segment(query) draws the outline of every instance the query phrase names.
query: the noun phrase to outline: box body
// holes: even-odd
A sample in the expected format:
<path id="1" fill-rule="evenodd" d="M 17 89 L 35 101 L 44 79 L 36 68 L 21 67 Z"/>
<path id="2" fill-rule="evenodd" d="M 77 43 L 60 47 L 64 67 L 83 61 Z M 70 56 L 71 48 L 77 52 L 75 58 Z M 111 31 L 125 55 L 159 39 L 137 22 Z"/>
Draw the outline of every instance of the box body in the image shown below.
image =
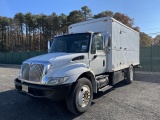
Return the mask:
<path id="1" fill-rule="evenodd" d="M 116 71 L 127 68 L 128 67 L 131 65 L 133 65 L 134 66 L 139 64 L 139 47 L 140 42 L 139 33 L 136 31 L 123 24 L 116 20 L 110 17 L 105 17 L 103 18 L 95 19 L 87 21 L 74 24 L 70 26 L 69 27 L 69 32 L 70 34 L 75 33 L 81 33 L 90 31 L 91 32 L 100 32 L 105 40 L 105 35 L 108 34 L 111 36 L 111 49 L 108 55 L 106 52 L 106 57 L 107 65 L 106 72 L 111 72 Z"/>

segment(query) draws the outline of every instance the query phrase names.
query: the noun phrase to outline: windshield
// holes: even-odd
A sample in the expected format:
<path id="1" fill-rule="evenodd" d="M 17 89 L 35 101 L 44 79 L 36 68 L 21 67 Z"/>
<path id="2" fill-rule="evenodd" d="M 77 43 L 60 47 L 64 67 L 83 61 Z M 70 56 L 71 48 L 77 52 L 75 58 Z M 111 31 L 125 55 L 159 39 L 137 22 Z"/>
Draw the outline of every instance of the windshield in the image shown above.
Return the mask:
<path id="1" fill-rule="evenodd" d="M 52 44 L 51 48 L 50 53 L 55 52 L 60 52 L 75 53 L 85 53 L 89 51 L 89 47 L 90 39 L 91 34 L 89 33 L 79 33 L 81 34 L 76 34 L 66 35 L 58 37 L 55 37 L 55 38 Z"/>

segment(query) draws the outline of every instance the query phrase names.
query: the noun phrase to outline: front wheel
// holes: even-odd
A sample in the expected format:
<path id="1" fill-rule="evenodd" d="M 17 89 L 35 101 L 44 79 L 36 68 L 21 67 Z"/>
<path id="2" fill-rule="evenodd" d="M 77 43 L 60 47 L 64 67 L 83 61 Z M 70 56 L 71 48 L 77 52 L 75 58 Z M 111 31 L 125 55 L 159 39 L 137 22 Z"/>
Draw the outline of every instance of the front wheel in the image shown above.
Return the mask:
<path id="1" fill-rule="evenodd" d="M 134 77 L 133 66 L 129 66 L 128 71 L 127 69 L 126 76 L 127 78 L 125 80 L 126 83 L 129 84 L 133 82 Z"/>
<path id="2" fill-rule="evenodd" d="M 67 106 L 70 111 L 75 114 L 79 114 L 85 112 L 91 104 L 93 97 L 93 92 L 91 82 L 86 78 L 80 78 L 77 82 L 72 88 L 69 95 L 68 96 L 66 100 Z"/>

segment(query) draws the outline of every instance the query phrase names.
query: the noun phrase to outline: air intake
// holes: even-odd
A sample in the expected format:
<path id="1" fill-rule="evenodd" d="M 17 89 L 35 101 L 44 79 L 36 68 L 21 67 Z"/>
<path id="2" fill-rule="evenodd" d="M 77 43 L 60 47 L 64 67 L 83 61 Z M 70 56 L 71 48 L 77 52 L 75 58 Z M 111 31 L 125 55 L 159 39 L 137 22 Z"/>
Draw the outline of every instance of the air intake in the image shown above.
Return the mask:
<path id="1" fill-rule="evenodd" d="M 80 60 L 84 59 L 84 56 L 80 56 L 73 58 L 72 61 Z"/>

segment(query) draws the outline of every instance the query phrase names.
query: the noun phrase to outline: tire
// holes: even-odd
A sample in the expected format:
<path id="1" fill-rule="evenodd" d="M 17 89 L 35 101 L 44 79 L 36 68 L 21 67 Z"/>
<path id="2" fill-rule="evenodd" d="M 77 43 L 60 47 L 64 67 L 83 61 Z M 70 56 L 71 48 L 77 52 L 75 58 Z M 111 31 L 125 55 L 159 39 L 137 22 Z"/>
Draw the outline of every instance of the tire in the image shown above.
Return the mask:
<path id="1" fill-rule="evenodd" d="M 127 68 L 126 76 L 125 83 L 129 84 L 133 82 L 134 79 L 133 66 L 129 66 L 128 70 Z"/>
<path id="2" fill-rule="evenodd" d="M 75 114 L 80 114 L 85 112 L 91 104 L 93 97 L 93 92 L 91 82 L 86 78 L 80 78 L 73 86 L 71 89 L 71 90 L 66 100 L 67 106 L 70 111 Z"/>

